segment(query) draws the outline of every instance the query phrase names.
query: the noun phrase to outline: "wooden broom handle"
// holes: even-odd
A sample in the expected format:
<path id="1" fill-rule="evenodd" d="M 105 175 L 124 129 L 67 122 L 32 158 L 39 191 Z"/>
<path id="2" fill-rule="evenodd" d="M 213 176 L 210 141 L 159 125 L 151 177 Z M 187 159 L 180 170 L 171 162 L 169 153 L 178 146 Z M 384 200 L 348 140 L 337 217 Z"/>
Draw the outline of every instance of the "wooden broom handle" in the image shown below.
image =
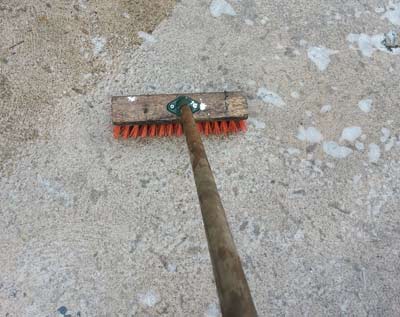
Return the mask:
<path id="1" fill-rule="evenodd" d="M 248 284 L 237 252 L 216 185 L 206 154 L 201 138 L 200 134 L 197 129 L 190 107 L 184 105 L 181 109 L 181 121 L 186 138 L 189 151 L 195 182 L 197 189 L 211 260 L 221 309 L 223 317 L 252 317 L 257 315 Z"/>

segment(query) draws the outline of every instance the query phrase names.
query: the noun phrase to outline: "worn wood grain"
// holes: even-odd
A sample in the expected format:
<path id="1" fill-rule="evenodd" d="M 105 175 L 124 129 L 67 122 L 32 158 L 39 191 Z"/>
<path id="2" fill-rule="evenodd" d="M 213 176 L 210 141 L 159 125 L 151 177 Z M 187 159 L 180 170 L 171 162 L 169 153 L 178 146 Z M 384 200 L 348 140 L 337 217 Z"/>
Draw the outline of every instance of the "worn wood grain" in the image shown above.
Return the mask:
<path id="1" fill-rule="evenodd" d="M 248 117 L 247 99 L 239 92 L 217 92 L 213 93 L 177 94 L 142 95 L 130 96 L 120 96 L 112 97 L 112 118 L 113 124 L 118 125 L 149 124 L 176 123 L 180 119 L 167 111 L 166 106 L 169 102 L 182 95 L 188 96 L 206 105 L 206 109 L 195 114 L 194 117 L 196 121 L 244 120 Z"/>
<path id="2" fill-rule="evenodd" d="M 223 316 L 236 317 L 255 317 L 257 314 L 245 274 L 242 267 L 241 261 L 232 236 L 226 216 L 210 165 L 208 160 L 200 134 L 197 129 L 192 113 L 189 107 L 183 105 L 181 120 L 185 134 L 188 147 L 196 186 L 202 214 L 214 275 L 215 281 L 220 302 L 221 311 Z"/>

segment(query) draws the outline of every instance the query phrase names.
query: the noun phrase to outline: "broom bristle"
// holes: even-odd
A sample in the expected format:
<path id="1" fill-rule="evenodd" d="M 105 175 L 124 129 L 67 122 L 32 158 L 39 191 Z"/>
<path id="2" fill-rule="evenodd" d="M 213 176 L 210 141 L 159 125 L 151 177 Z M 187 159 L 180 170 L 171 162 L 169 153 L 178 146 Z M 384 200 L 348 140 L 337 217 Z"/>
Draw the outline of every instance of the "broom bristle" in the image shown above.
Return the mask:
<path id="1" fill-rule="evenodd" d="M 174 128 L 173 124 L 168 124 L 167 127 L 167 136 L 173 136 L 174 133 L 173 126 Z"/>
<path id="2" fill-rule="evenodd" d="M 224 134 L 227 135 L 229 131 L 227 122 L 226 121 L 222 121 L 221 124 L 221 129 Z"/>
<path id="3" fill-rule="evenodd" d="M 159 126 L 158 136 L 160 137 L 164 137 L 165 133 L 165 125 L 163 124 Z"/>
<path id="4" fill-rule="evenodd" d="M 114 138 L 117 138 L 115 139 L 119 138 L 121 130 L 121 126 L 114 126 L 113 128 L 113 132 Z"/>
<path id="5" fill-rule="evenodd" d="M 245 132 L 247 131 L 247 122 L 244 120 L 240 120 L 239 123 L 239 127 L 240 131 Z"/>
<path id="6" fill-rule="evenodd" d="M 183 128 L 181 124 L 179 123 L 177 124 L 176 125 L 176 136 L 179 137 L 183 135 Z"/>
<path id="7" fill-rule="evenodd" d="M 119 126 L 115 125 L 113 128 L 113 135 L 116 140 L 120 137 L 125 139 L 130 138 L 138 138 L 139 136 L 143 138 L 148 137 L 181 136 L 184 134 L 182 125 L 178 123 L 176 124 L 162 124 L 158 125 L 154 124 L 150 125 L 145 124 L 143 125 L 127 125 Z M 245 120 L 236 121 L 230 120 L 231 121 L 197 122 L 196 124 L 198 131 L 206 136 L 211 135 L 230 134 L 240 132 L 247 132 L 247 125 Z"/>
<path id="8" fill-rule="evenodd" d="M 212 124 L 212 133 L 217 135 L 221 134 L 220 127 L 219 128 L 219 123 L 218 121 L 214 121 Z"/>
<path id="9" fill-rule="evenodd" d="M 128 126 L 123 126 L 122 129 L 122 136 L 125 140 L 126 139 L 129 137 L 130 127 Z"/>
<path id="10" fill-rule="evenodd" d="M 198 131 L 201 133 L 205 132 L 204 131 L 202 123 L 198 122 L 199 123 L 196 123 Z"/>
<path id="11" fill-rule="evenodd" d="M 150 133 L 149 131 L 150 137 L 155 137 L 157 132 L 157 126 L 154 124 L 150 126 Z"/>
<path id="12" fill-rule="evenodd" d="M 148 125 L 145 125 L 141 126 L 141 129 L 140 136 L 143 138 L 147 137 L 148 129 Z"/>
<path id="13" fill-rule="evenodd" d="M 134 125 L 131 132 L 130 136 L 134 138 L 137 138 L 139 134 L 139 125 Z"/>
<path id="14" fill-rule="evenodd" d="M 232 133 L 236 133 L 237 131 L 237 127 L 235 122 L 234 121 L 230 121 L 228 126 L 229 128 L 229 132 Z"/>
<path id="15" fill-rule="evenodd" d="M 204 127 L 203 131 L 204 129 L 204 133 L 207 137 L 212 131 L 211 130 L 211 126 L 210 122 L 206 121 L 208 122 L 205 122 L 203 126 Z"/>

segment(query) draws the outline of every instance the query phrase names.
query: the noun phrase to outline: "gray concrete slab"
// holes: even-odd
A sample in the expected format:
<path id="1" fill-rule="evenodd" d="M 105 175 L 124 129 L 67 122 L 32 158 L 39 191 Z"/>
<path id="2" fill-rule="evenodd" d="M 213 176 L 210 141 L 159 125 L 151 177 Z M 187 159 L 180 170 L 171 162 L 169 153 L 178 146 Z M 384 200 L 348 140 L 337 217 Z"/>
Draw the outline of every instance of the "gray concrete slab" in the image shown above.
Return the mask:
<path id="1" fill-rule="evenodd" d="M 97 42 L 99 38 L 109 39 L 101 31 L 89 35 L 88 49 L 101 48 L 95 60 L 105 66 L 101 72 L 83 69 L 66 83 L 65 93 L 51 98 L 50 103 L 42 108 L 25 97 L 26 108 L 15 108 L 12 101 L 21 97 L 22 72 L 12 78 L 13 58 L 3 56 L 0 94 L 10 102 L 2 104 L 2 118 L 12 113 L 1 134 L 3 146 L 0 192 L 1 205 L 0 262 L 0 313 L 9 316 L 218 316 L 217 299 L 205 237 L 184 139 L 112 140 L 110 119 L 110 99 L 111 95 L 242 89 L 249 99 L 250 115 L 248 134 L 223 138 L 212 137 L 205 139 L 205 144 L 260 316 L 398 316 L 400 312 L 400 218 L 399 209 L 400 177 L 399 102 L 400 56 L 382 47 L 380 34 L 399 29 L 398 17 L 400 6 L 380 1 L 286 1 L 232 0 L 225 14 L 210 10 L 210 1 L 182 0 L 153 33 L 154 39 L 137 48 L 128 46 L 123 51 Z M 40 80 L 39 75 L 23 85 L 33 90 Z M 36 74 L 26 51 L 26 73 Z M 29 137 L 19 138 L 19 131 L 27 131 Z"/>

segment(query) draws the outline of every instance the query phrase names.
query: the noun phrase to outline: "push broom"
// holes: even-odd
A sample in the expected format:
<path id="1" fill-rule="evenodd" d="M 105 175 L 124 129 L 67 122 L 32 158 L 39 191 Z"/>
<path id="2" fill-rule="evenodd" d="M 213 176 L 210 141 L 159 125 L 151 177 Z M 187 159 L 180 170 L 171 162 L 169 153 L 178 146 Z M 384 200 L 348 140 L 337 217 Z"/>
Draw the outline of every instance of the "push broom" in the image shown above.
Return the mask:
<path id="1" fill-rule="evenodd" d="M 219 93 L 210 93 L 175 95 L 157 95 L 121 96 L 112 98 L 112 117 L 114 128 L 113 132 L 115 138 L 124 138 L 178 136 L 185 135 L 190 157 L 201 209 L 221 310 L 223 316 L 256 316 L 257 314 L 246 278 L 228 224 L 225 213 L 205 151 L 200 134 L 226 134 L 246 131 L 246 120 L 248 115 L 246 98 L 237 92 L 223 92 Z"/>

